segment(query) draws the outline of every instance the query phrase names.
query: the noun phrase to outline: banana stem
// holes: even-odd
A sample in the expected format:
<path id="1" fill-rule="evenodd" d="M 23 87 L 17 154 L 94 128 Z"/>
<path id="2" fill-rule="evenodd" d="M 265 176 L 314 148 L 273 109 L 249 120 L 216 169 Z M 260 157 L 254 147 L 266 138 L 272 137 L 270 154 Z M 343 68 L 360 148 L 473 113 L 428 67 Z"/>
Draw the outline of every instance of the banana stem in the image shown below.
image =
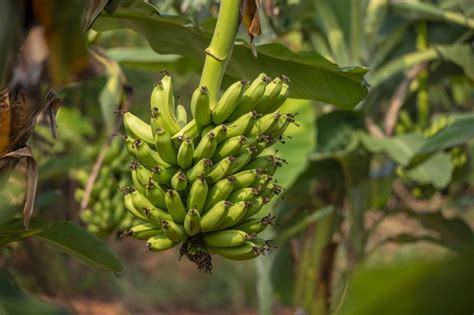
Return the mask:
<path id="1" fill-rule="evenodd" d="M 200 85 L 207 87 L 209 94 L 211 108 L 217 101 L 219 92 L 226 66 L 232 53 L 235 38 L 238 28 L 239 22 L 240 0 L 223 0 L 220 4 L 220 8 L 216 26 L 209 47 L 205 50 L 206 56 L 205 62 L 201 77 Z"/>

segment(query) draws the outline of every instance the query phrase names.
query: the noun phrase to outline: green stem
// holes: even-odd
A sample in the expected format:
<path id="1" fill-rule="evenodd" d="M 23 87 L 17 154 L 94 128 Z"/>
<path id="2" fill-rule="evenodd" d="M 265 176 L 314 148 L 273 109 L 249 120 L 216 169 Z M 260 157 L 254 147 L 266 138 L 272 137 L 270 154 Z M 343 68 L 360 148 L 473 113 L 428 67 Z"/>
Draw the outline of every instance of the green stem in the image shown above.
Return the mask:
<path id="1" fill-rule="evenodd" d="M 236 34 L 238 29 L 239 22 L 240 0 L 226 0 L 220 2 L 220 8 L 216 26 L 214 32 L 210 45 L 206 50 L 206 58 L 201 77 L 200 86 L 206 86 L 209 92 L 211 107 L 217 102 L 219 92 L 225 69 L 232 53 Z"/>

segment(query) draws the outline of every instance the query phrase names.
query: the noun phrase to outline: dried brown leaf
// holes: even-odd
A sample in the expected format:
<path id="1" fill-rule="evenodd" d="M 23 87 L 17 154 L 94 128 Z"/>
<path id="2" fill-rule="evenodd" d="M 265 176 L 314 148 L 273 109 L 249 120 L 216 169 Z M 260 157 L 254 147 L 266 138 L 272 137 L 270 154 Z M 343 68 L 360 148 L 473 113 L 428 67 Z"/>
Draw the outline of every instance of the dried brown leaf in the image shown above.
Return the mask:
<path id="1" fill-rule="evenodd" d="M 250 37 L 251 46 L 252 52 L 256 58 L 257 54 L 254 41 L 255 37 L 260 36 L 261 34 L 261 28 L 259 14 L 260 0 L 242 0 L 242 21 Z"/>

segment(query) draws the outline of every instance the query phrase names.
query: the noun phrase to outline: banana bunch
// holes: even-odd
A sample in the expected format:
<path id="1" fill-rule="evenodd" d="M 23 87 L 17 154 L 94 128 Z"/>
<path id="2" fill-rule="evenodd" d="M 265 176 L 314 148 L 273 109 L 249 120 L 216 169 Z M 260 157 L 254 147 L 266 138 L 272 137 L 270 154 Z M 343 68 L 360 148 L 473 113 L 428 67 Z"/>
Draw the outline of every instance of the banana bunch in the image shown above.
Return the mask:
<path id="1" fill-rule="evenodd" d="M 133 187 L 129 187 L 124 198 L 125 207 L 136 217 L 147 222 L 131 228 L 129 234 L 136 239 L 145 240 L 150 251 L 163 251 L 182 243 L 180 253 L 196 263 L 201 270 L 211 272 L 211 255 L 215 254 L 229 259 L 240 260 L 255 258 L 270 249 L 272 243 L 256 236 L 273 222 L 273 217 L 259 215 L 259 211 L 275 196 L 283 191 L 271 176 L 286 162 L 274 154 L 269 154 L 267 149 L 282 139 L 289 124 L 295 123 L 294 115 L 277 111 L 289 96 L 288 78 L 281 76 L 273 80 L 261 73 L 251 84 L 244 80 L 236 82 L 229 87 L 215 104 L 211 104 L 207 88 L 201 85 L 193 92 L 190 105 L 193 118 L 188 122 L 186 111 L 182 104 L 175 105 L 171 75 L 165 73 L 164 77 L 156 84 L 151 95 L 151 117 L 150 125 L 130 113 L 124 113 L 125 139 L 126 147 L 135 160 L 130 165 Z"/>
<path id="2" fill-rule="evenodd" d="M 117 187 L 127 187 L 131 181 L 127 164 L 128 158 L 128 152 L 124 147 L 121 139 L 117 138 L 112 141 L 109 148 L 105 154 L 103 164 L 92 189 L 87 208 L 80 213 L 81 220 L 86 224 L 89 231 L 99 236 L 104 237 L 111 235 L 115 232 L 126 231 L 132 226 L 141 222 L 127 212 L 122 200 L 124 196 Z M 78 203 L 82 202 L 84 195 L 85 188 L 89 175 L 89 170 L 82 169 L 74 172 L 74 178 L 82 185 L 75 190 L 75 198 Z"/>

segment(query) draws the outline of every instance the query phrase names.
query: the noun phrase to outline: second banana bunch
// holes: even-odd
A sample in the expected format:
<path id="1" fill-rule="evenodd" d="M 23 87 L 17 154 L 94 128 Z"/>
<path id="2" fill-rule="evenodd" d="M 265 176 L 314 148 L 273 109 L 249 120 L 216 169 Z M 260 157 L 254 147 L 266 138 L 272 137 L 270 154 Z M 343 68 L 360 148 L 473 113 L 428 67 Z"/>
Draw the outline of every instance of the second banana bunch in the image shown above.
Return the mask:
<path id="1" fill-rule="evenodd" d="M 181 104 L 175 105 L 171 75 L 166 73 L 155 86 L 151 96 L 151 117 L 150 125 L 128 112 L 124 114 L 124 125 L 126 130 L 125 143 L 134 160 L 130 165 L 133 186 L 125 189 L 124 205 L 134 216 L 147 222 L 130 228 L 129 236 L 145 241 L 150 251 L 163 251 L 182 243 L 180 253 L 196 263 L 201 270 L 210 272 L 212 267 L 211 255 L 215 254 L 229 259 L 240 260 L 255 258 L 270 249 L 272 243 L 256 236 L 272 223 L 272 216 L 260 214 L 261 208 L 282 191 L 282 187 L 277 184 L 272 177 L 276 170 L 287 162 L 266 150 L 281 139 L 290 123 L 294 123 L 294 114 L 280 113 L 279 109 L 289 95 L 288 79 L 283 76 L 272 79 L 262 73 L 251 83 L 244 80 L 236 82 L 225 91 L 216 104 L 210 104 L 208 91 L 205 86 L 198 87 L 191 96 L 191 110 L 194 118 L 188 122 L 185 107 Z"/>

